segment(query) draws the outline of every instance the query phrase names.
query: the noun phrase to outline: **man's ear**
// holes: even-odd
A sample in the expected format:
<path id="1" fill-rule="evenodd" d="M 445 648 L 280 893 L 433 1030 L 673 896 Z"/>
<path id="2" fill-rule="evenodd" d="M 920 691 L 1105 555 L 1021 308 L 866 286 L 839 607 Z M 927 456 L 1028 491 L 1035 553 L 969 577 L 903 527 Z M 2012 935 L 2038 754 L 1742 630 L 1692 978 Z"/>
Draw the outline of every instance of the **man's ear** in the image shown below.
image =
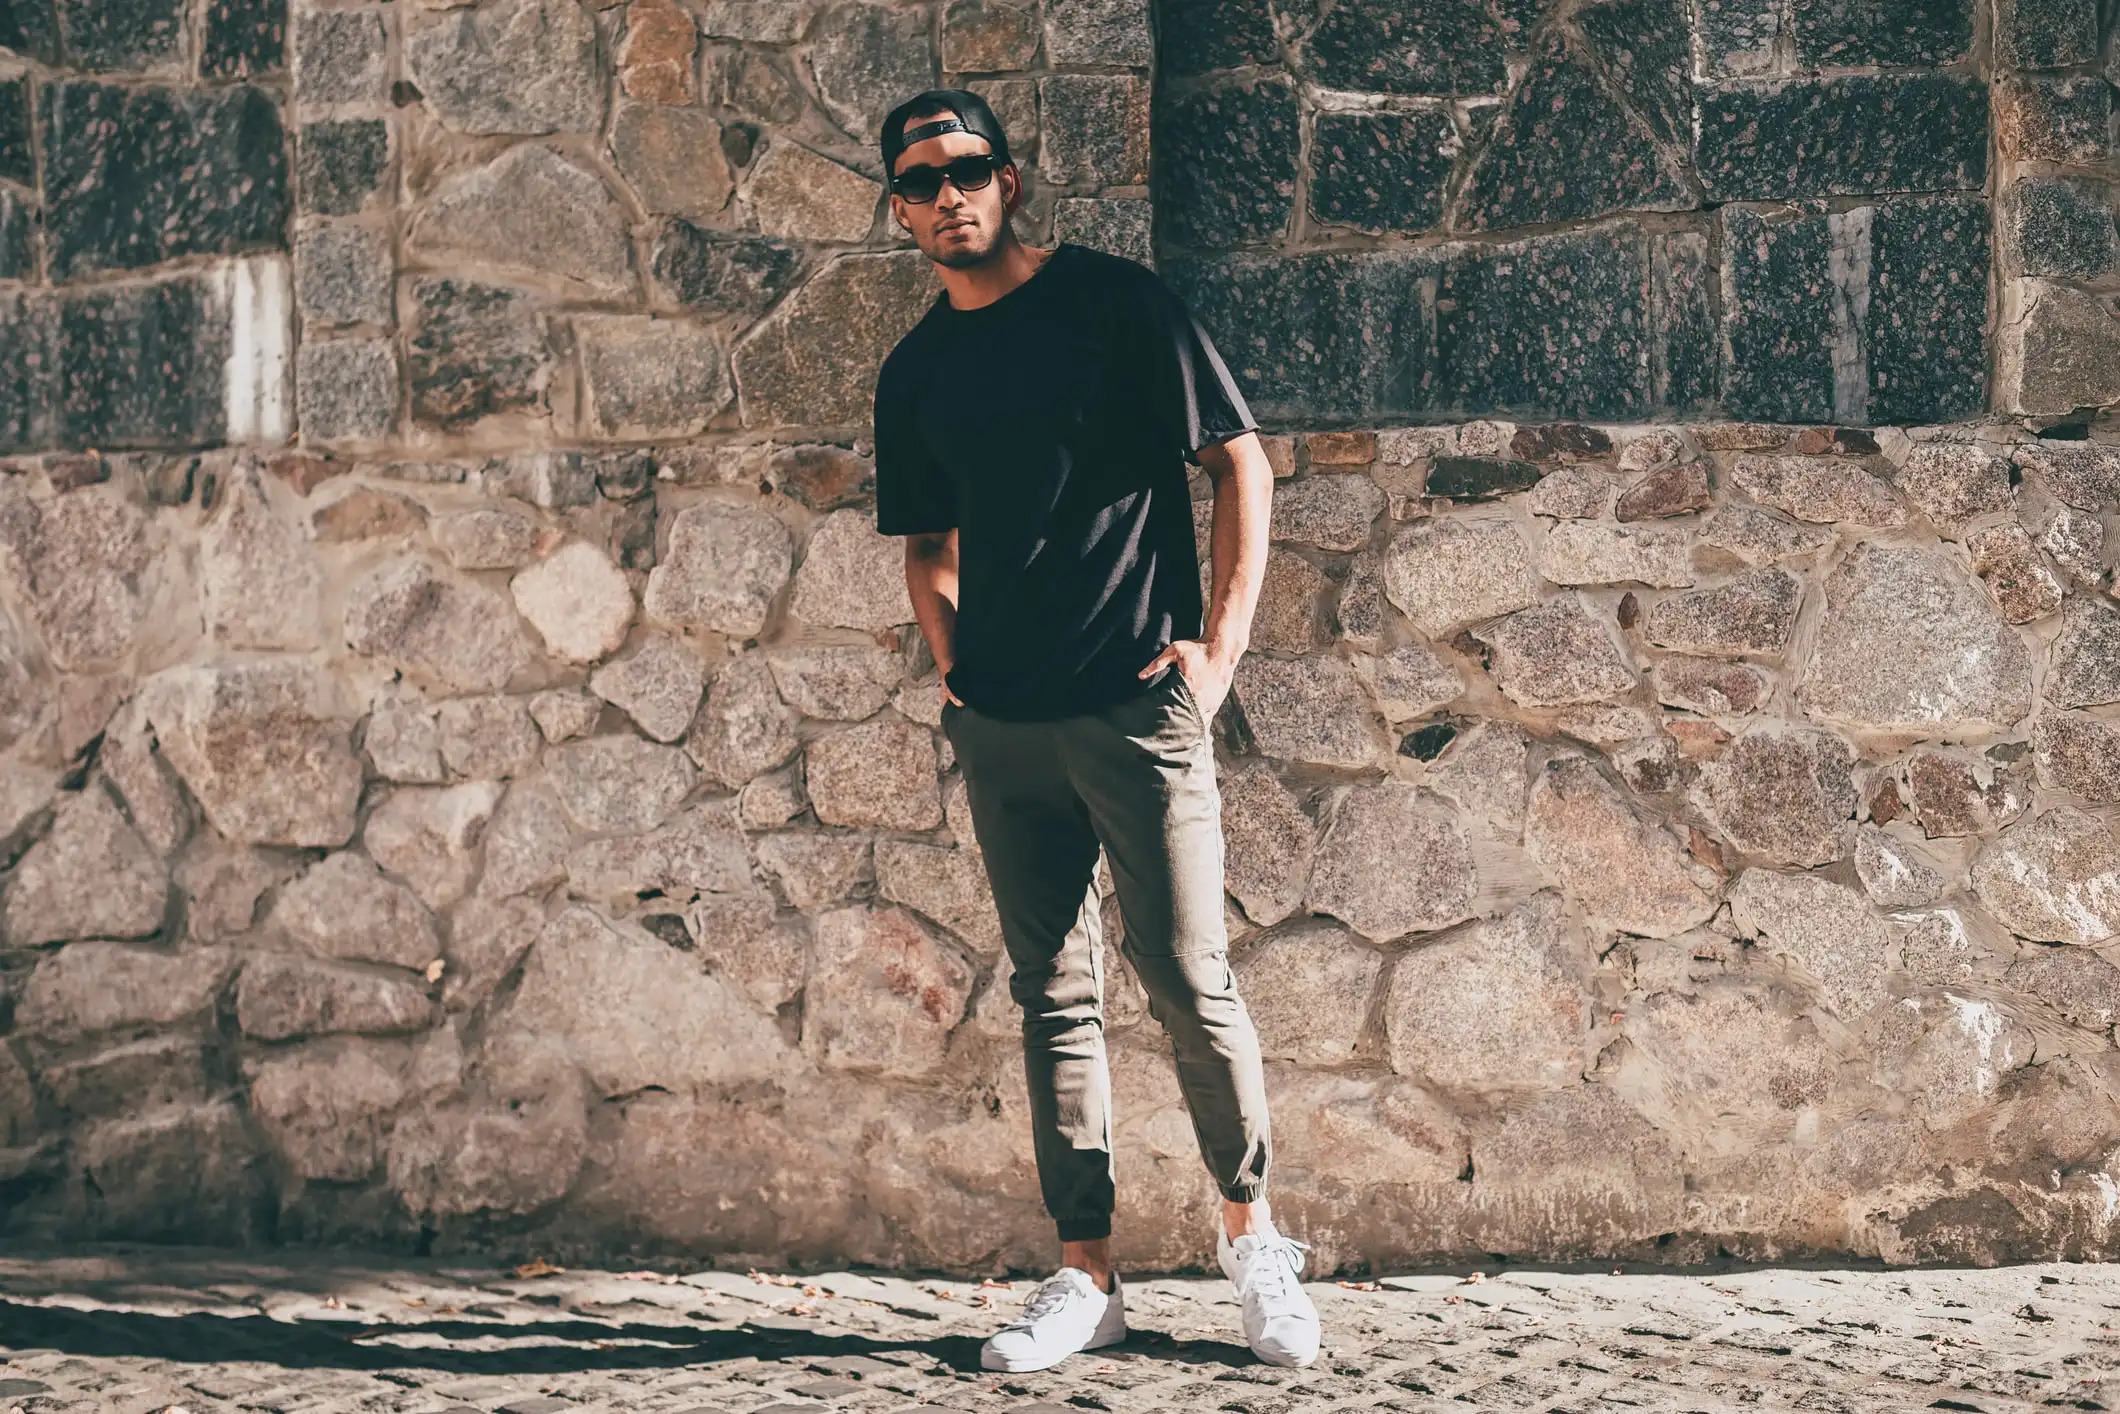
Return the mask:
<path id="1" fill-rule="evenodd" d="M 1001 178 L 1003 185 L 1004 217 L 1012 216 L 1022 201 L 1023 195 L 1022 174 L 1012 159 L 1001 171 Z"/>

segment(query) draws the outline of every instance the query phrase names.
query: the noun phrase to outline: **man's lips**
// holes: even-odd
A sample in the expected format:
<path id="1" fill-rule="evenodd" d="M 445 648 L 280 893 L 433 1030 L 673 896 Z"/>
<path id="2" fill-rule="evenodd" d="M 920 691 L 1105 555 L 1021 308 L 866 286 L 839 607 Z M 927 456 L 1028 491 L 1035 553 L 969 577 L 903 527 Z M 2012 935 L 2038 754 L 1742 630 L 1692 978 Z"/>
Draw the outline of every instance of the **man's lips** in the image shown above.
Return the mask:
<path id="1" fill-rule="evenodd" d="M 972 222 L 955 222 L 940 225 L 936 228 L 938 234 L 960 230 L 968 230 L 972 228 Z"/>

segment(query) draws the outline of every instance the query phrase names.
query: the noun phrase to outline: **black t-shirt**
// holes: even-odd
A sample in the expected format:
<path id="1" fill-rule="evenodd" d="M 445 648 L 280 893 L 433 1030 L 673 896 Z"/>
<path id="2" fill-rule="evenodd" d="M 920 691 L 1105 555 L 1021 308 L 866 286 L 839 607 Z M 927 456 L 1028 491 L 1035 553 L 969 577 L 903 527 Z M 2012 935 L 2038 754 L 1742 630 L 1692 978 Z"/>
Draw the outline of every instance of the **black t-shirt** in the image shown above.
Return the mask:
<path id="1" fill-rule="evenodd" d="M 1028 279 L 986 306 L 958 310 L 944 293 L 887 357 L 879 373 L 874 411 L 877 527 L 888 535 L 959 530 L 959 600 L 949 686 L 964 703 L 989 716 L 1021 720 L 1048 719 L 1101 709 L 1150 686 L 1137 675 L 1166 644 L 1202 633 L 1203 609 L 1185 464 L 1203 448 L 1256 427 L 1242 395 L 1205 331 L 1157 274 L 1135 261 L 1064 241 Z"/>

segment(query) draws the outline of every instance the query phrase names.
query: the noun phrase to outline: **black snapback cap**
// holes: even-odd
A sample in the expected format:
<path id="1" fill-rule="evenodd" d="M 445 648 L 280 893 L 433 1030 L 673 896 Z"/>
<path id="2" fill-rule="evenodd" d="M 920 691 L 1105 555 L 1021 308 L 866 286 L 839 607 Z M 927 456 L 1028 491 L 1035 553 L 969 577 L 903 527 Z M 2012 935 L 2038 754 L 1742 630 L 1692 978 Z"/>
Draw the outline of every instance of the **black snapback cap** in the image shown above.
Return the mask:
<path id="1" fill-rule="evenodd" d="M 946 131 L 964 131 L 987 141 L 998 165 L 1006 165 L 1010 160 L 1004 129 L 984 99 L 967 90 L 935 89 L 917 95 L 893 108 L 881 127 L 880 138 L 886 180 L 893 174 L 896 160 L 908 146 Z M 938 112 L 934 120 L 917 125 L 910 143 L 905 136 L 905 121 L 914 111 L 948 109 L 949 117 Z"/>

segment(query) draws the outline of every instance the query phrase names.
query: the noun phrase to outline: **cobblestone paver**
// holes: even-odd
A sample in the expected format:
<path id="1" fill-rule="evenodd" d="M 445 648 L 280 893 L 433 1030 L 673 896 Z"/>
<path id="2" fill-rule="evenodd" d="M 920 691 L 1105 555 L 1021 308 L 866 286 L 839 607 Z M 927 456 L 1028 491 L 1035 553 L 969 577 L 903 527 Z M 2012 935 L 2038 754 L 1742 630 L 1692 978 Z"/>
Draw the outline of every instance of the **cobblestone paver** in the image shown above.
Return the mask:
<path id="1" fill-rule="evenodd" d="M 1229 1411 L 1240 1414 L 1328 1411 L 2099 1410 L 2120 1405 L 2120 1268 L 2079 1265 L 1937 1270 L 1756 1269 L 1694 1274 L 1514 1270 L 1310 1284 L 1326 1323 L 1326 1354 L 1304 1372 L 1261 1366 L 1241 1344 L 1227 1282 L 1187 1277 L 1129 1281 L 1129 1341 L 1030 1376 L 995 1376 L 977 1368 L 978 1345 L 1033 1286 L 848 1273 L 544 1271 L 456 1260 L 104 1246 L 0 1256 L 0 1414 L 158 1414 L 162 1411 L 402 1411 L 409 1414 L 557 1414 L 614 1409 L 657 1414 L 799 1414 L 803 1411 Z"/>

